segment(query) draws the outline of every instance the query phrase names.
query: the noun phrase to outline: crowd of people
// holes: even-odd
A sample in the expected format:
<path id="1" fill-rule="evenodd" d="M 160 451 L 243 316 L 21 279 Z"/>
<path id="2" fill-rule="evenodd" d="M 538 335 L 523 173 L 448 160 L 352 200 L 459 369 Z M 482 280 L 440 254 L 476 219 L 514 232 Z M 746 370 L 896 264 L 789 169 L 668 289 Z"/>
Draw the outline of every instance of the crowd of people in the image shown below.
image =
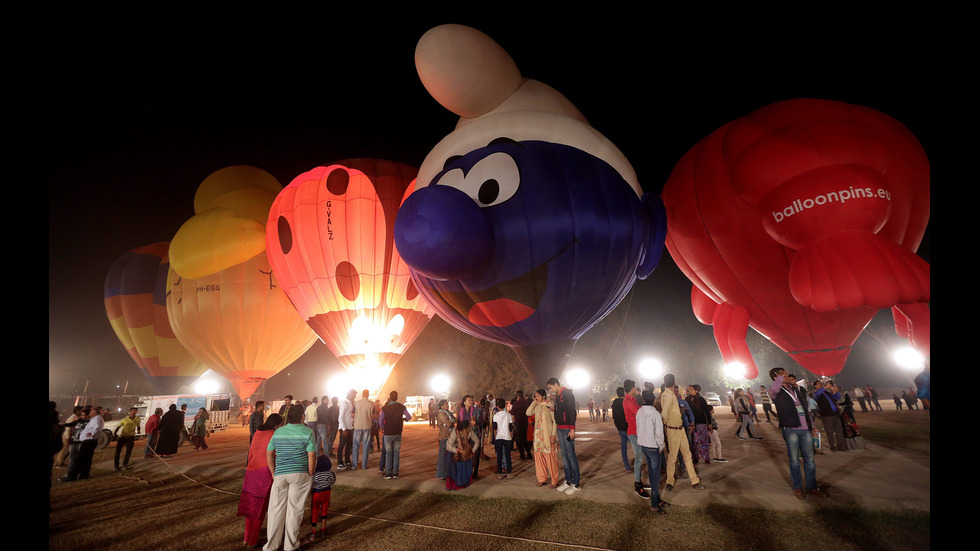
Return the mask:
<path id="1" fill-rule="evenodd" d="M 297 402 L 288 394 L 276 414 L 261 400 L 240 409 L 242 423 L 249 425 L 249 447 L 238 511 L 245 518 L 244 545 L 254 548 L 260 540 L 261 528 L 267 517 L 265 550 L 299 548 L 305 504 L 310 503 L 312 540 L 329 512 L 330 490 L 337 478 L 334 470 L 369 470 L 370 453 L 378 452 L 378 475 L 387 480 L 398 478 L 403 424 L 414 419 L 411 411 L 399 401 L 397 390 L 390 392 L 384 404 L 352 389 L 343 397 L 318 397 Z M 520 389 L 509 399 L 465 394 L 458 403 L 431 400 L 423 415 L 438 434 L 434 471 L 448 491 L 464 489 L 480 476 L 480 462 L 490 460 L 487 451 L 494 448 L 497 479 L 514 477 L 513 461 L 534 461 L 535 483 L 572 496 L 583 489 L 575 446 L 578 409 L 574 392 L 554 378 L 528 396 Z M 699 384 L 678 386 L 673 374 L 666 374 L 660 387 L 627 379 L 616 390 L 616 398 L 597 407 L 593 398 L 587 401 L 591 422 L 607 422 L 607 410 L 620 436 L 621 457 L 626 473 L 633 473 L 633 493 L 648 502 L 653 515 L 666 515 L 669 504 L 661 494 L 661 478 L 667 493 L 684 477 L 695 491 L 705 489 L 697 472 L 698 464 L 725 463 L 714 408 L 703 398 Z M 837 452 L 864 448 L 855 419 L 851 393 L 867 411 L 881 411 L 873 387 L 845 392 L 829 379 L 815 382 L 811 390 L 799 384 L 794 375 L 777 366 L 770 371 L 771 385 L 734 390 L 728 401 L 736 420 L 736 439 L 762 439 L 753 428 L 759 420 L 756 403 L 760 401 L 767 423 L 777 422 L 786 447 L 793 495 L 803 500 L 808 495 L 827 497 L 826 489 L 817 482 L 814 455 L 821 447 Z M 52 436 L 52 465 L 69 465 L 61 481 L 90 478 L 93 453 L 104 425 L 101 407 L 79 406 L 58 428 L 57 443 Z M 148 438 L 145 456 L 175 454 L 187 409 L 172 405 L 166 414 L 158 407 L 143 428 Z M 118 439 L 114 462 L 115 470 L 128 470 L 134 440 L 142 427 L 134 407 L 114 430 Z M 920 400 L 929 409 L 929 373 L 927 367 L 907 393 L 910 407 Z M 187 435 L 198 449 L 204 449 L 208 412 L 201 408 L 196 414 Z M 822 447 L 816 421 L 819 417 L 826 439 Z"/>

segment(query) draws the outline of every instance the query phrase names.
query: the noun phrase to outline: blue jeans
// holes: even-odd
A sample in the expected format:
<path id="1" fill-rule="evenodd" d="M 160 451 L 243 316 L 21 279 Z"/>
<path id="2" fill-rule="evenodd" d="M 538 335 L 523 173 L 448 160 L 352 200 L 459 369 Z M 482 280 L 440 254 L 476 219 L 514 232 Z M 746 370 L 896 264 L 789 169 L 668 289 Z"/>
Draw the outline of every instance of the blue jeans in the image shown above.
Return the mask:
<path id="1" fill-rule="evenodd" d="M 389 435 L 385 434 L 383 440 L 386 456 L 385 475 L 397 475 L 399 467 L 399 460 L 401 440 L 401 435 Z"/>
<path id="2" fill-rule="evenodd" d="M 328 434 L 327 425 L 319 423 L 316 426 L 316 434 L 318 439 L 318 443 L 323 450 L 323 454 L 329 455 L 331 446 L 328 444 L 327 435 Z M 319 455 L 319 452 L 316 453 Z"/>
<path id="3" fill-rule="evenodd" d="M 497 439 L 494 442 L 497 461 L 497 474 L 508 473 L 512 473 L 511 453 L 513 444 L 513 440 Z"/>
<path id="4" fill-rule="evenodd" d="M 559 446 L 559 452 L 562 459 L 565 482 L 570 485 L 579 486 L 580 476 L 579 467 L 574 445 L 574 441 L 568 439 L 570 429 L 557 429 L 557 438 Z"/>
<path id="5" fill-rule="evenodd" d="M 787 452 L 789 459 L 789 467 L 794 491 L 803 489 L 802 484 L 799 463 L 799 458 L 802 453 L 804 464 L 804 475 L 806 479 L 806 491 L 817 489 L 816 482 L 812 434 L 809 430 L 784 427 L 780 429 L 787 448 Z"/>
<path id="6" fill-rule="evenodd" d="M 637 435 L 628 435 L 627 437 L 629 442 L 632 447 L 634 454 L 634 463 L 633 467 L 634 477 L 634 482 L 637 483 L 641 482 L 642 466 L 642 461 L 643 453 L 637 439 Z"/>
<path id="7" fill-rule="evenodd" d="M 659 486 L 661 470 L 660 465 L 662 457 L 663 457 L 659 448 L 653 448 L 640 446 L 647 463 L 650 487 L 651 503 L 651 507 L 658 507 L 660 502 Z"/>
<path id="8" fill-rule="evenodd" d="M 370 429 L 354 429 L 353 440 L 353 455 L 352 459 L 355 465 L 363 469 L 367 469 L 371 431 Z M 358 465 L 358 458 L 361 458 L 360 465 Z"/>
<path id="9" fill-rule="evenodd" d="M 633 470 L 630 464 L 627 453 L 627 447 L 629 444 L 628 438 L 627 431 L 618 431 L 620 438 L 621 449 L 622 459 L 626 470 L 629 471 Z"/>
<path id="10" fill-rule="evenodd" d="M 436 477 L 442 479 L 447 477 L 448 473 L 448 464 L 447 466 L 448 457 L 446 453 L 445 454 L 447 439 L 440 439 L 438 442 L 437 468 Z"/>

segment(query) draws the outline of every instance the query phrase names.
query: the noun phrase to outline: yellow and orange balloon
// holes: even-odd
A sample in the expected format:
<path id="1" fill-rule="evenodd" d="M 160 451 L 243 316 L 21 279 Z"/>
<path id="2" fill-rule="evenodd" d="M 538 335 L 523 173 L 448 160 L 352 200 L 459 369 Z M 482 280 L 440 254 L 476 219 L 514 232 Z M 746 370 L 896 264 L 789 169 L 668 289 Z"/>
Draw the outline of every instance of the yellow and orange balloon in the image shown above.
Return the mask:
<path id="1" fill-rule="evenodd" d="M 185 347 L 214 371 L 230 380 L 240 398 L 248 398 L 263 381 L 276 374 L 304 354 L 316 341 L 316 335 L 299 315 L 279 286 L 265 252 L 265 224 L 270 207 L 281 187 L 272 175 L 255 167 L 240 165 L 221 169 L 207 177 L 198 188 L 194 201 L 195 215 L 180 228 L 171 243 L 171 267 L 167 281 L 166 306 L 175 335 Z"/>
<path id="2" fill-rule="evenodd" d="M 174 334 L 168 317 L 165 300 L 167 275 L 169 269 L 168 242 L 159 242 L 131 250 L 120 257 L 111 267 L 105 281 L 104 302 L 110 324 L 121 343 L 158 392 L 163 394 L 177 392 L 180 387 L 191 383 L 206 371 L 207 367 L 184 347 Z"/>
<path id="3" fill-rule="evenodd" d="M 397 162 L 373 159 L 353 159 L 315 168 L 297 177 L 279 193 L 269 212 L 266 229 L 269 260 L 280 283 L 300 315 L 347 369 L 351 387 L 377 393 L 385 383 L 394 366 L 432 317 L 434 311 L 420 296 L 412 280 L 409 268 L 395 249 L 393 234 L 395 216 L 403 201 L 413 190 L 417 169 Z"/>

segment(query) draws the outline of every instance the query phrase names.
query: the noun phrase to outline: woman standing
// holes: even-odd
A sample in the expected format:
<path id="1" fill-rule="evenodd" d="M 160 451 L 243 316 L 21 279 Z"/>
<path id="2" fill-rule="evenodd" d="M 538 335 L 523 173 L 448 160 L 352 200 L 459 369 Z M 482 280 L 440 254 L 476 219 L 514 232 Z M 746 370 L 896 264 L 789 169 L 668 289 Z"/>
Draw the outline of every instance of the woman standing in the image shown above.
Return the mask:
<path id="1" fill-rule="evenodd" d="M 264 518 L 268 509 L 270 493 L 273 481 L 273 476 L 268 466 L 266 450 L 276 428 L 282 425 L 283 418 L 278 414 L 271 414 L 267 420 L 259 428 L 253 436 L 249 449 L 247 462 L 237 515 L 246 517 L 244 540 L 246 547 L 255 547 L 258 543 Z"/>
<path id="2" fill-rule="evenodd" d="M 544 389 L 538 389 L 533 396 L 534 401 L 527 410 L 527 415 L 534 418 L 532 448 L 534 456 L 537 481 L 537 486 L 540 487 L 547 483 L 549 476 L 551 480 L 550 488 L 555 489 L 559 486 L 558 473 L 557 448 L 557 427 L 554 416 L 553 405 Z"/>
<path id="3" fill-rule="evenodd" d="M 161 419 L 159 429 L 159 435 L 155 452 L 160 456 L 166 457 L 176 454 L 180 443 L 180 434 L 184 429 L 183 419 L 184 417 L 175 404 L 170 404 L 169 409 Z"/>
<path id="4" fill-rule="evenodd" d="M 436 412 L 436 423 L 439 431 L 438 436 L 437 474 L 436 479 L 445 480 L 449 471 L 449 459 L 446 453 L 448 439 L 450 435 L 454 430 L 456 420 L 449 408 L 449 404 L 446 399 L 442 399 L 438 404 L 438 408 Z"/>
<path id="5" fill-rule="evenodd" d="M 206 444 L 207 428 L 207 423 L 210 417 L 205 408 L 201 407 L 195 416 L 193 421 L 192 432 L 192 437 L 194 444 L 194 450 L 207 449 L 208 445 Z"/>
<path id="6" fill-rule="evenodd" d="M 447 440 L 445 453 L 449 459 L 448 466 L 448 475 L 446 479 L 446 490 L 457 490 L 467 487 L 473 481 L 473 466 L 474 458 L 478 452 L 480 442 L 479 438 L 471 429 L 469 421 L 460 420 L 456 431 L 451 431 Z"/>
<path id="7" fill-rule="evenodd" d="M 693 443 L 692 454 L 695 462 L 702 459 L 706 464 L 710 464 L 711 460 L 710 450 L 711 444 L 711 439 L 709 429 L 709 424 L 710 420 L 709 407 L 705 399 L 700 394 L 700 385 L 690 385 L 687 390 L 688 394 L 686 399 L 691 409 L 694 416 L 694 430 L 692 436 Z"/>

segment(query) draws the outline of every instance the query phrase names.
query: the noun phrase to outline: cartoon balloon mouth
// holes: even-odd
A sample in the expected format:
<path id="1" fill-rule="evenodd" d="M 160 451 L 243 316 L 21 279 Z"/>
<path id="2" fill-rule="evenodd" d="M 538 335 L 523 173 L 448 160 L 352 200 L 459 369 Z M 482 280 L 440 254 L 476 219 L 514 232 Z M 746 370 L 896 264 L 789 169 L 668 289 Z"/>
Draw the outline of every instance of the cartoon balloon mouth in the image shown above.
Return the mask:
<path id="1" fill-rule="evenodd" d="M 535 313 L 547 289 L 548 279 L 548 267 L 550 262 L 562 254 L 578 241 L 574 240 L 554 255 L 528 272 L 489 288 L 477 291 L 449 291 L 442 289 L 433 289 L 436 298 L 462 315 L 472 324 L 487 327 L 505 327 L 526 320 Z"/>

